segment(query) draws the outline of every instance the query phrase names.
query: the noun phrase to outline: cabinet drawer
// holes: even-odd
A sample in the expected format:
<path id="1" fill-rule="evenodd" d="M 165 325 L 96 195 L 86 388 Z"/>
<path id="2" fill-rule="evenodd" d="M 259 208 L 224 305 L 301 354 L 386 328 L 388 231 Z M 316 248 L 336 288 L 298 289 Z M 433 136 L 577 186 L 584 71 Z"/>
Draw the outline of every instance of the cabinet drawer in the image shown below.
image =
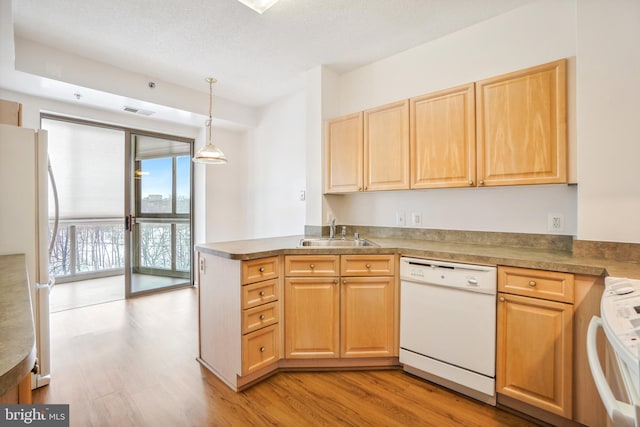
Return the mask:
<path id="1" fill-rule="evenodd" d="M 321 255 L 305 256 L 307 255 L 295 256 L 285 256 L 285 276 L 338 276 L 340 271 L 339 267 L 340 263 L 340 259 L 339 255 Z"/>
<path id="2" fill-rule="evenodd" d="M 245 375 L 259 369 L 276 362 L 279 358 L 279 334 L 278 323 L 245 335 L 242 338 L 242 374 Z"/>
<path id="3" fill-rule="evenodd" d="M 562 302 L 574 303 L 574 278 L 573 274 L 540 270 L 511 267 L 498 267 L 498 291 L 514 294 Z"/>
<path id="4" fill-rule="evenodd" d="M 394 275 L 395 269 L 395 255 L 341 255 L 341 276 L 390 276 Z"/>
<path id="5" fill-rule="evenodd" d="M 269 257 L 267 258 L 263 258 L 252 260 L 242 262 L 242 285 L 269 279 L 277 278 L 279 265 L 278 261 L 278 257 Z"/>
<path id="6" fill-rule="evenodd" d="M 242 286 L 242 309 L 246 309 L 254 307 L 277 300 L 278 298 L 278 279 L 273 279 Z"/>
<path id="7" fill-rule="evenodd" d="M 277 301 L 271 303 L 248 309 L 242 312 L 242 333 L 245 334 L 260 329 L 264 327 L 278 322 L 279 318 L 279 305 Z"/>

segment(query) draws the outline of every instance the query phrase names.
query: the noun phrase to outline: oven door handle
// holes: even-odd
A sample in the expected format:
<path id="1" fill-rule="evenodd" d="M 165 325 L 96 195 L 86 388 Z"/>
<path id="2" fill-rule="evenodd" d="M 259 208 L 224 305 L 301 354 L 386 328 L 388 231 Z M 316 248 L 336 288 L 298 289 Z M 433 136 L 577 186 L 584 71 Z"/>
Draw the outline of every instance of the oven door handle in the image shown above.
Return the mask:
<path id="1" fill-rule="evenodd" d="M 588 360 L 593 379 L 599 394 L 609 416 L 614 426 L 636 427 L 636 407 L 625 402 L 620 401 L 616 399 L 612 391 L 602 370 L 596 347 L 596 336 L 598 329 L 603 327 L 602 319 L 594 315 L 589 324 L 587 332 L 587 352 Z M 629 395 L 633 395 L 633 391 L 628 389 L 629 384 L 628 379 L 628 373 L 625 366 L 617 362 Z"/>

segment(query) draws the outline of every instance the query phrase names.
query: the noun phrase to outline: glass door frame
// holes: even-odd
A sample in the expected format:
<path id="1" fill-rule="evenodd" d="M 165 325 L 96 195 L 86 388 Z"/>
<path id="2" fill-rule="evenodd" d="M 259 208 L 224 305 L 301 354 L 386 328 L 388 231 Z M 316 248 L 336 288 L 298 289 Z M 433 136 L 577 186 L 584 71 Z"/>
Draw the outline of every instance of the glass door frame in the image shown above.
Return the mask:
<path id="1" fill-rule="evenodd" d="M 135 178 L 136 164 L 140 161 L 135 159 L 133 137 L 137 135 L 174 141 L 188 143 L 190 148 L 190 159 L 193 155 L 195 139 L 132 129 L 125 129 L 125 153 L 126 157 L 125 178 L 125 284 L 125 298 L 127 298 L 179 288 L 194 286 L 194 270 L 195 262 L 192 249 L 190 249 L 190 262 L 189 277 L 185 279 L 185 283 L 153 289 L 132 292 L 132 277 L 133 273 L 132 256 L 138 257 L 137 249 L 133 243 L 135 239 L 133 233 L 138 231 L 138 224 L 136 220 L 140 214 L 140 204 L 136 202 L 136 197 L 139 192 L 140 183 Z M 190 182 L 189 218 L 190 238 L 190 248 L 193 247 L 194 225 L 194 184 L 194 168 L 190 163 L 190 172 L 189 176 Z M 153 218 L 154 214 L 144 214 L 148 218 Z M 176 203 L 175 196 L 172 205 Z M 172 164 L 175 166 L 175 159 Z M 175 182 L 171 185 L 175 186 Z"/>

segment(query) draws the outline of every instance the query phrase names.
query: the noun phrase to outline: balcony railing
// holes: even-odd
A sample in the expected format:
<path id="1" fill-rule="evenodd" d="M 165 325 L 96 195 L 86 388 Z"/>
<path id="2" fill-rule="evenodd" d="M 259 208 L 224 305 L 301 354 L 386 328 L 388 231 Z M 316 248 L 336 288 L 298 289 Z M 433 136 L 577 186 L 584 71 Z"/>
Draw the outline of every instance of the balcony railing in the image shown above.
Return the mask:
<path id="1" fill-rule="evenodd" d="M 50 255 L 49 266 L 50 274 L 60 283 L 123 274 L 125 265 L 125 232 L 122 218 L 101 218 L 99 219 L 66 220 L 60 221 L 56 241 Z M 135 252 L 138 258 L 132 264 L 156 271 L 177 272 L 189 272 L 191 264 L 191 238 L 188 224 L 145 224 L 138 229 L 140 246 Z"/>

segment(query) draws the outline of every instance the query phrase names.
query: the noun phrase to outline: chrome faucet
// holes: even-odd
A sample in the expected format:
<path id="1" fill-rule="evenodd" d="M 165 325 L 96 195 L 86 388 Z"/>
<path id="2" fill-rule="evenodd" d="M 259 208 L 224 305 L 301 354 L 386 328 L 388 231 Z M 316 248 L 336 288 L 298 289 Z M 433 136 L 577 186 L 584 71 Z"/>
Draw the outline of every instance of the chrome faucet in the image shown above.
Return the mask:
<path id="1" fill-rule="evenodd" d="M 334 217 L 330 222 L 329 238 L 332 239 L 336 238 L 335 237 L 336 226 L 335 224 L 336 220 Z"/>
<path id="2" fill-rule="evenodd" d="M 346 234 L 347 228 L 346 226 L 342 226 L 341 231 L 341 236 L 342 240 L 346 240 Z"/>

